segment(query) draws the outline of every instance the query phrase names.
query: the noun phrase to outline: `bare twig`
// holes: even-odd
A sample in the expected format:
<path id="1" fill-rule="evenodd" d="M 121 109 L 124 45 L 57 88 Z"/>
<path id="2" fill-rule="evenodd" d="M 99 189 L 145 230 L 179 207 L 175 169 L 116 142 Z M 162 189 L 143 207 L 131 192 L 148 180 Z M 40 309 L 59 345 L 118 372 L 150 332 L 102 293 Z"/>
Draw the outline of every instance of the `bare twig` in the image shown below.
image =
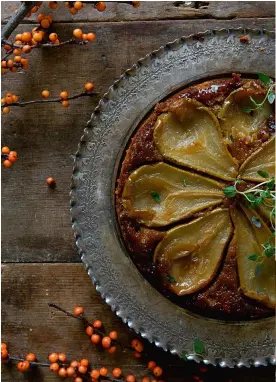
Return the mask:
<path id="1" fill-rule="evenodd" d="M 3 61 L 7 60 L 7 59 L 13 52 L 11 49 L 10 51 L 6 53 L 6 54 L 2 59 L 1 57 L 1 61 Z"/>
<path id="2" fill-rule="evenodd" d="M 1 42 L 3 45 L 3 40 L 8 38 L 15 29 L 19 24 L 25 17 L 31 9 L 35 6 L 37 2 L 33 1 L 27 1 L 22 3 L 20 7 L 17 11 L 18 12 L 14 13 L 8 22 L 3 28 L 2 32 L 1 33 Z"/>
<path id="3" fill-rule="evenodd" d="M 6 107 L 16 107 L 14 106 L 20 107 L 24 107 L 31 104 L 46 103 L 60 102 L 65 101 L 59 97 L 60 98 L 45 99 L 41 99 L 28 101 L 22 102 L 16 102 L 9 104 L 4 103 L 6 104 L 1 105 L 1 108 Z M 77 94 L 67 98 L 66 100 L 71 100 L 76 99 L 82 97 L 92 97 L 98 95 L 98 93 L 94 92 L 89 93 L 85 92 L 83 92 L 78 94 Z"/>
<path id="4" fill-rule="evenodd" d="M 58 44 L 47 43 L 34 45 L 30 45 L 30 48 L 55 48 L 68 44 L 73 44 L 84 45 L 88 43 L 88 41 L 87 40 L 83 41 L 80 41 L 76 40 L 74 37 L 70 39 L 65 41 Z M 21 45 L 10 42 L 8 40 L 2 39 L 2 44 L 5 44 L 10 46 L 14 48 L 21 48 L 25 45 Z"/>

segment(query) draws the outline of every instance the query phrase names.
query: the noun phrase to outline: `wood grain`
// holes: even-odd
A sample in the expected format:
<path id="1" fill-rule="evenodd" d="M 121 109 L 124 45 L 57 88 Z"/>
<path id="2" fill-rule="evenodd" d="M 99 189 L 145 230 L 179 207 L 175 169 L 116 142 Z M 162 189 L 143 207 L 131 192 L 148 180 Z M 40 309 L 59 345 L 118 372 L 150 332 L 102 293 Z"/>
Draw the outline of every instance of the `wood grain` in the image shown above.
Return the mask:
<path id="1" fill-rule="evenodd" d="M 211 18 L 224 19 L 243 18 L 266 17 L 273 17 L 275 13 L 274 2 L 266 1 L 243 1 L 242 3 L 238 1 L 187 2 L 181 1 L 150 1 L 142 2 L 138 9 L 134 8 L 130 5 L 122 4 L 114 2 L 106 2 L 107 6 L 105 12 L 101 13 L 96 10 L 91 4 L 85 4 L 84 8 L 76 15 L 71 15 L 66 7 L 60 2 L 58 9 L 53 11 L 48 6 L 46 1 L 38 11 L 47 14 L 52 14 L 55 22 L 68 22 L 115 21 L 156 20 L 167 19 L 195 19 L 200 18 L 204 19 Z M 1 15 L 2 22 L 7 22 L 9 16 L 19 7 L 20 2 L 11 2 L 5 1 L 1 2 L 2 16 Z M 37 22 L 37 14 L 33 14 L 26 22 Z"/>
<path id="2" fill-rule="evenodd" d="M 96 99 L 78 99 L 71 102 L 71 106 L 65 110 L 60 104 L 34 105 L 23 108 L 13 108 L 9 115 L 2 115 L 2 142 L 18 152 L 19 159 L 12 169 L 2 169 L 2 262 L 79 262 L 70 221 L 69 204 L 70 179 L 73 165 L 73 157 L 84 128 L 99 99 L 99 95 Z M 228 21 L 205 20 L 198 23 L 191 21 L 173 21 L 118 23 L 80 23 L 79 26 L 88 31 L 96 31 L 98 38 L 96 42 L 85 46 L 67 46 L 57 49 L 35 49 L 30 56 L 30 67 L 26 73 L 9 73 L 2 77 L 2 92 L 9 91 L 19 95 L 22 100 L 40 98 L 42 89 L 49 89 L 53 96 L 57 96 L 64 88 L 71 94 L 79 92 L 87 81 L 95 82 L 95 90 L 102 95 L 119 75 L 141 57 L 165 43 L 181 36 L 214 28 L 231 27 L 252 27 L 273 29 L 274 19 L 240 19 Z M 69 38 L 75 25 L 56 24 L 56 30 L 61 40 Z M 49 190 L 44 180 L 50 175 L 56 179 L 57 186 L 55 190 Z M 16 32 L 22 31 L 31 27 L 20 25 Z"/>
<path id="3" fill-rule="evenodd" d="M 70 360 L 86 356 L 92 364 L 96 366 L 104 365 L 110 369 L 119 366 L 125 374 L 134 373 L 139 378 L 147 375 L 146 365 L 148 360 L 153 359 L 164 368 L 165 373 L 170 376 L 169 382 L 191 382 L 193 374 L 199 374 L 198 365 L 193 362 L 186 363 L 171 355 L 164 352 L 145 341 L 147 357 L 137 360 L 129 350 L 119 350 L 113 355 L 108 355 L 98 347 L 92 344 L 85 333 L 82 323 L 48 307 L 48 302 L 54 302 L 71 312 L 76 305 L 84 306 L 87 319 L 102 319 L 107 331 L 118 330 L 120 341 L 125 344 L 129 344 L 135 333 L 128 328 L 110 309 L 100 298 L 86 272 L 81 264 L 8 264 L 2 266 L 2 341 L 7 342 L 10 354 L 16 356 L 25 356 L 29 351 L 35 352 L 41 362 L 45 362 L 50 351 L 65 352 Z M 274 368 L 270 366 L 266 368 L 246 369 L 225 369 L 209 367 L 207 373 L 202 374 L 205 382 L 256 382 L 274 382 Z M 2 382 L 14 382 L 26 380 L 38 382 L 59 381 L 58 377 L 54 375 L 46 368 L 40 368 L 34 373 L 29 373 L 25 376 L 17 372 L 15 364 L 11 367 L 4 364 L 2 368 Z"/>

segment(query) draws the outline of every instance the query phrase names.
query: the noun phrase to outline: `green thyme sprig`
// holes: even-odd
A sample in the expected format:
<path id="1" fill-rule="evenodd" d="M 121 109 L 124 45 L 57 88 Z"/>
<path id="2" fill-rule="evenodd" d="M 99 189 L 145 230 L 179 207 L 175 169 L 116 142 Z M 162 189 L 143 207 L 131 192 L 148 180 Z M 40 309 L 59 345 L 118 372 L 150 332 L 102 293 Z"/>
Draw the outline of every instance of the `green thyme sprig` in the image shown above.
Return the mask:
<path id="1" fill-rule="evenodd" d="M 266 94 L 262 102 L 258 104 L 250 95 L 250 100 L 255 107 L 245 106 L 242 110 L 247 113 L 251 113 L 251 112 L 259 109 L 263 106 L 267 99 L 267 101 L 272 105 L 275 100 L 275 94 L 273 90 L 275 87 L 275 85 L 269 76 L 263 73 L 258 73 L 258 77 L 259 79 L 264 85 L 267 90 Z"/>
<path id="2" fill-rule="evenodd" d="M 195 355 L 203 359 L 207 354 L 207 352 L 204 344 L 197 336 L 194 340 L 193 349 L 194 347 L 194 352 L 189 354 L 185 354 L 185 352 L 181 357 L 181 359 L 185 361 L 188 361 L 188 357 L 190 356 L 194 356 Z"/>
<path id="3" fill-rule="evenodd" d="M 260 274 L 263 267 L 263 264 L 266 259 L 270 258 L 275 255 L 275 233 L 274 231 L 272 235 L 271 235 L 266 243 L 262 244 L 263 250 L 261 254 L 254 253 L 249 256 L 248 255 L 248 259 L 252 261 L 256 261 L 255 275 L 257 276 Z"/>

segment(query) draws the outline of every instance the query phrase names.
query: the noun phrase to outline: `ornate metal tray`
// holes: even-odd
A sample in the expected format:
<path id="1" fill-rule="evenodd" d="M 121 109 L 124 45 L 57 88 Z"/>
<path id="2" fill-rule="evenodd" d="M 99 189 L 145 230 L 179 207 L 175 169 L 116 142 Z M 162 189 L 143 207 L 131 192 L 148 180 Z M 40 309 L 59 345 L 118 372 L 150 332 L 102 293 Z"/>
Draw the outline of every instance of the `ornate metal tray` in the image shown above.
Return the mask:
<path id="1" fill-rule="evenodd" d="M 79 145 L 72 177 L 71 208 L 73 227 L 79 252 L 91 278 L 100 294 L 122 320 L 137 332 L 163 349 L 179 355 L 192 353 L 194 337 L 198 337 L 205 344 L 208 354 L 204 360 L 205 364 L 233 367 L 266 365 L 275 362 L 274 349 L 275 340 L 274 335 L 275 323 L 274 318 L 243 322 L 227 322 L 204 318 L 176 306 L 160 294 L 144 279 L 130 259 L 121 239 L 117 223 L 114 205 L 114 190 L 121 157 L 129 140 L 137 126 L 154 105 L 168 95 L 192 82 L 214 76 L 236 73 L 251 73 L 263 72 L 274 76 L 274 33 L 264 30 L 223 29 L 208 31 L 196 36 L 183 37 L 168 44 L 149 54 L 128 70 L 112 85 L 99 103 L 85 129 Z M 249 35 L 249 43 L 240 43 L 240 35 Z M 199 357 L 191 355 L 187 358 L 200 361 Z"/>

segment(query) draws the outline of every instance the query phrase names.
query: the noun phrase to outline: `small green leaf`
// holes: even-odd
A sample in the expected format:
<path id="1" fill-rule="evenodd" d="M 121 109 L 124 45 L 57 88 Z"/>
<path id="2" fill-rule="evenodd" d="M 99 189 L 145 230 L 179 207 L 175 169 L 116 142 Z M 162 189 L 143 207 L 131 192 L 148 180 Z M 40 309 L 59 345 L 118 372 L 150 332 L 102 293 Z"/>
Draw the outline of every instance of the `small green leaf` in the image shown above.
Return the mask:
<path id="1" fill-rule="evenodd" d="M 230 138 L 230 139 L 233 144 L 234 141 L 234 139 L 231 133 Z"/>
<path id="2" fill-rule="evenodd" d="M 269 178 L 269 175 L 266 171 L 260 170 L 256 172 L 259 174 L 257 175 L 261 175 L 260 176 L 265 178 Z"/>
<path id="3" fill-rule="evenodd" d="M 169 275 L 167 275 L 166 278 L 169 282 L 173 284 L 177 283 L 177 282 L 174 278 L 173 276 Z"/>
<path id="4" fill-rule="evenodd" d="M 246 106 L 242 108 L 242 111 L 249 114 L 250 112 L 251 114 L 252 108 L 248 106 L 247 106 Z"/>
<path id="5" fill-rule="evenodd" d="M 234 186 L 230 186 L 225 188 L 224 187 L 223 191 L 226 197 L 227 196 L 229 198 L 235 197 L 237 193 L 237 191 L 235 187 Z"/>
<path id="6" fill-rule="evenodd" d="M 248 256 L 249 261 L 250 260 L 255 261 L 260 257 L 255 253 Z"/>
<path id="7" fill-rule="evenodd" d="M 263 201 L 263 198 L 261 197 L 257 197 L 255 200 L 255 204 L 256 206 L 260 205 Z"/>
<path id="8" fill-rule="evenodd" d="M 268 190 L 264 190 L 266 191 L 262 191 L 260 195 L 260 197 L 264 198 L 268 198 L 270 195 L 270 191 Z"/>
<path id="9" fill-rule="evenodd" d="M 263 262 L 258 262 L 256 265 L 255 272 L 255 276 L 257 277 L 261 274 L 263 267 Z"/>
<path id="10" fill-rule="evenodd" d="M 260 72 L 259 74 L 258 72 L 258 77 L 261 82 L 263 82 L 263 84 L 268 86 L 269 84 L 270 86 L 270 78 L 269 76 L 265 74 Z"/>
<path id="11" fill-rule="evenodd" d="M 250 202 L 251 200 L 251 202 L 255 201 L 255 196 L 253 194 L 249 193 L 248 192 L 247 196 Z"/>
<path id="12" fill-rule="evenodd" d="M 275 95 L 273 91 L 272 90 L 268 92 L 267 99 L 270 104 L 274 104 L 273 103 L 275 99 Z"/>
<path id="13" fill-rule="evenodd" d="M 157 202 L 160 203 L 161 201 L 159 193 L 155 191 L 152 191 L 151 194 L 152 198 Z"/>
<path id="14" fill-rule="evenodd" d="M 187 185 L 187 182 L 185 178 L 183 180 L 183 184 L 186 188 Z"/>
<path id="15" fill-rule="evenodd" d="M 183 353 L 180 358 L 184 361 L 186 361 L 184 362 L 188 361 L 187 355 L 184 353 Z"/>
<path id="16" fill-rule="evenodd" d="M 262 225 L 260 220 L 255 216 L 253 216 L 251 220 L 252 222 L 257 228 L 261 228 Z"/>
<path id="17" fill-rule="evenodd" d="M 205 348 L 204 344 L 200 339 L 196 337 L 194 340 L 194 350 L 197 355 L 201 355 L 205 353 Z"/>
<path id="18" fill-rule="evenodd" d="M 269 182 L 268 180 L 268 184 L 267 182 L 266 186 L 268 190 L 272 190 L 273 189 L 275 184 L 275 180 L 273 176 Z"/>

